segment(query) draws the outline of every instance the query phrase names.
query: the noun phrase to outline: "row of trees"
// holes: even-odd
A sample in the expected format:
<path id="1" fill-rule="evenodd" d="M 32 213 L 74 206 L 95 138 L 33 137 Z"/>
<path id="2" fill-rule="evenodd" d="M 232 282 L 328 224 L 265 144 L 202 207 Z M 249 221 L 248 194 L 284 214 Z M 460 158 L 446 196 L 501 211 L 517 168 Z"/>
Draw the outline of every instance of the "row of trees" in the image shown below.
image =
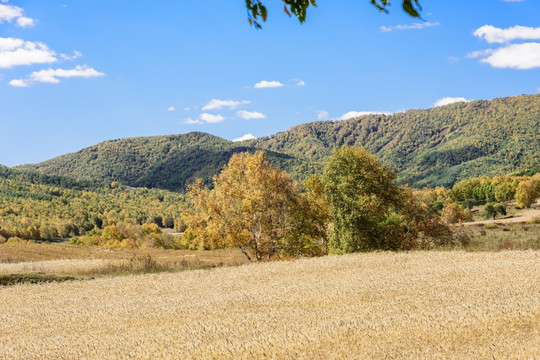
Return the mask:
<path id="1" fill-rule="evenodd" d="M 97 187 L 84 190 L 42 184 L 38 181 L 28 182 L 23 179 L 0 178 L 0 236 L 6 239 L 13 237 L 29 240 L 39 240 L 48 241 L 81 236 L 92 230 L 100 231 L 106 227 L 121 223 L 138 227 L 144 224 L 154 224 L 159 227 L 182 228 L 180 219 L 183 208 L 184 195 L 163 190 L 126 187 L 113 183 L 106 187 Z"/>
<path id="2" fill-rule="evenodd" d="M 445 242 L 452 237 L 450 229 L 433 210 L 406 187 L 399 187 L 394 184 L 395 175 L 378 161 L 376 157 L 362 148 L 344 146 L 334 152 L 326 164 L 323 176 L 311 178 L 304 183 L 303 190 L 287 173 L 272 165 L 266 160 L 264 152 L 235 154 L 219 175 L 214 177 L 212 189 L 205 187 L 201 181 L 190 187 L 189 192 L 191 204 L 183 215 L 187 228 L 184 234 L 184 240 L 192 249 L 209 249 L 233 247 L 239 247 L 250 260 L 265 260 L 280 256 L 317 255 L 329 252 L 342 253 L 380 249 L 387 250 L 410 249 L 420 246 L 427 238 Z"/>
<path id="3" fill-rule="evenodd" d="M 504 176 L 491 178 L 487 176 L 469 179 L 456 183 L 448 195 L 455 201 L 465 204 L 483 204 L 495 202 L 503 202 L 515 200 L 519 208 L 524 208 L 529 207 L 534 203 L 540 192 L 540 172 L 532 176 Z"/>

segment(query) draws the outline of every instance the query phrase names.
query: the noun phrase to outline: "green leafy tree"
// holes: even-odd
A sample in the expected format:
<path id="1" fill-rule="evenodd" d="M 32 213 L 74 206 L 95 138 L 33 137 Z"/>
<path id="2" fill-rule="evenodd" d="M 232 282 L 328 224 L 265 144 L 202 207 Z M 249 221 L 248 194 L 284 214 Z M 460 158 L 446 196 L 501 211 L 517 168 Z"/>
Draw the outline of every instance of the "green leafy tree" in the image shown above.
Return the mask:
<path id="1" fill-rule="evenodd" d="M 506 208 L 507 207 L 502 204 L 499 204 L 495 205 L 495 211 L 502 216 L 505 216 L 507 213 Z"/>
<path id="2" fill-rule="evenodd" d="M 483 213 L 485 218 L 488 219 L 492 218 L 494 221 L 499 213 L 502 217 L 503 216 L 507 214 L 505 205 L 499 204 L 493 204 L 489 203 L 484 207 L 484 211 Z"/>
<path id="3" fill-rule="evenodd" d="M 334 252 L 341 253 L 373 250 L 378 249 L 395 249 L 400 246 L 393 241 L 392 234 L 398 224 L 398 218 L 391 216 L 390 209 L 399 207 L 399 189 L 393 183 L 395 176 L 392 171 L 380 164 L 377 158 L 362 148 L 344 146 L 334 152 L 327 163 L 324 172 L 325 193 L 327 198 L 332 224 L 329 236 L 329 249 Z"/>
<path id="4" fill-rule="evenodd" d="M 492 218 L 495 219 L 497 214 L 497 213 L 493 204 L 489 204 L 485 205 L 483 213 L 485 218 L 488 219 Z"/>
<path id="5" fill-rule="evenodd" d="M 301 23 L 305 22 L 308 8 L 317 6 L 316 0 L 282 0 L 284 4 L 284 12 L 290 17 L 294 15 Z M 248 12 L 248 19 L 249 23 L 257 28 L 261 28 L 261 19 L 263 22 L 267 20 L 268 10 L 261 0 L 246 0 L 246 5 Z M 418 0 L 402 0 L 402 7 L 405 12 L 412 17 L 419 18 L 421 7 Z M 381 11 L 387 13 L 389 12 L 388 7 L 390 4 L 390 0 L 369 0 L 371 4 Z"/>

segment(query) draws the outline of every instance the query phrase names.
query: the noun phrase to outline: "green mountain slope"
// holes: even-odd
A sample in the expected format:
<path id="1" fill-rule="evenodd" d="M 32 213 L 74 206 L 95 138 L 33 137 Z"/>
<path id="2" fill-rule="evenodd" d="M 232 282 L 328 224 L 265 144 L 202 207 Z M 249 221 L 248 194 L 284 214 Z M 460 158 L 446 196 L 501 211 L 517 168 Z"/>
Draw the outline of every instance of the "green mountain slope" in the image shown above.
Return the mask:
<path id="1" fill-rule="evenodd" d="M 23 165 L 20 169 L 29 169 L 46 173 L 69 177 L 83 181 L 98 180 L 104 182 L 109 182 L 117 181 L 129 186 L 155 188 L 161 188 L 176 191 L 184 191 L 186 183 L 192 182 L 197 178 L 203 178 L 208 182 L 226 164 L 234 152 L 253 151 L 255 149 L 208 134 L 199 132 L 187 133 L 189 134 L 132 138 L 106 141 L 96 145 L 37 164 Z M 288 155 L 269 151 L 269 159 L 285 168 L 300 168 L 302 164 L 297 164 L 294 158 Z"/>
<path id="2" fill-rule="evenodd" d="M 465 103 L 457 103 L 427 110 L 412 110 L 388 116 L 380 115 L 370 115 L 339 122 L 326 121 L 304 124 L 274 136 L 252 140 L 248 144 L 254 147 L 285 153 L 294 156 L 320 162 L 335 149 L 343 145 L 361 145 L 379 156 L 381 160 L 398 174 L 398 181 L 416 186 L 435 185 L 450 186 L 460 179 L 484 175 L 494 176 L 536 167 L 540 165 L 540 95 L 531 95 Z"/>
<path id="3" fill-rule="evenodd" d="M 38 164 L 21 166 L 50 174 L 63 175 L 81 180 L 118 181 L 131 186 L 155 187 L 178 191 L 184 189 L 186 184 L 198 177 L 208 180 L 220 170 L 234 152 L 267 149 L 269 159 L 300 179 L 321 171 L 324 159 L 335 149 L 343 145 L 361 145 L 379 156 L 381 160 L 398 174 L 398 181 L 418 187 L 440 185 L 449 186 L 463 178 L 485 175 L 494 176 L 540 167 L 540 95 L 526 95 L 492 100 L 453 104 L 428 110 L 412 110 L 387 116 L 381 115 L 370 115 L 339 122 L 330 121 L 307 123 L 269 137 L 236 143 L 208 134 L 198 132 L 180 135 L 146 137 L 107 141 L 71 154 L 67 154 Z"/>

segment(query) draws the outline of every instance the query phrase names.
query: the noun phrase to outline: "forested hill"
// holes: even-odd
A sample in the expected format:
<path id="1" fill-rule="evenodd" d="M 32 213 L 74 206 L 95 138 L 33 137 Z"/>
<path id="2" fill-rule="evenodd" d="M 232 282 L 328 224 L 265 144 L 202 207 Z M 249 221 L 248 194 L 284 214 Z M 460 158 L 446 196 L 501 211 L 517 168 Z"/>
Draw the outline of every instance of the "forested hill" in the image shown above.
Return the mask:
<path id="1" fill-rule="evenodd" d="M 321 161 L 335 149 L 343 145 L 361 145 L 377 155 L 388 166 L 398 174 L 398 181 L 419 187 L 426 185 L 450 185 L 463 178 L 485 175 L 495 176 L 540 166 L 540 94 L 496 99 L 492 101 L 478 101 L 456 103 L 427 110 L 412 110 L 387 116 L 383 115 L 370 115 L 344 121 L 334 122 L 330 121 L 307 123 L 270 137 L 256 139 L 249 142 L 250 146 L 284 153 L 314 161 Z"/>
<path id="2" fill-rule="evenodd" d="M 197 132 L 180 135 L 146 137 L 107 141 L 71 154 L 64 155 L 39 164 L 22 166 L 50 174 L 63 175 L 84 180 L 116 181 L 132 186 L 155 187 L 178 191 L 184 189 L 186 183 L 200 177 L 208 180 L 221 169 L 233 153 L 241 151 L 267 150 L 269 159 L 300 179 L 322 170 L 322 162 L 334 149 L 344 145 L 362 145 L 375 154 L 388 166 L 398 174 L 398 181 L 417 187 L 441 185 L 450 186 L 460 179 L 484 175 L 495 176 L 540 167 L 540 95 L 528 95 L 484 101 L 452 104 L 427 110 L 412 110 L 387 116 L 381 115 L 369 115 L 344 121 L 328 121 L 307 123 L 269 137 L 236 143 L 208 134 Z"/>
<path id="3" fill-rule="evenodd" d="M 49 174 L 56 174 L 82 180 L 91 180 L 96 179 L 107 182 L 117 181 L 129 186 L 155 188 L 161 188 L 176 191 L 184 191 L 186 183 L 192 182 L 197 178 L 202 178 L 208 181 L 221 170 L 233 153 L 244 151 L 254 151 L 254 149 L 203 132 L 193 132 L 188 134 L 164 136 L 129 138 L 105 141 L 96 145 L 37 164 L 25 165 L 19 168 L 36 170 Z M 284 154 L 276 154 L 269 150 L 269 157 L 272 161 L 285 168 L 296 168 L 301 169 L 302 165 L 291 156 Z"/>

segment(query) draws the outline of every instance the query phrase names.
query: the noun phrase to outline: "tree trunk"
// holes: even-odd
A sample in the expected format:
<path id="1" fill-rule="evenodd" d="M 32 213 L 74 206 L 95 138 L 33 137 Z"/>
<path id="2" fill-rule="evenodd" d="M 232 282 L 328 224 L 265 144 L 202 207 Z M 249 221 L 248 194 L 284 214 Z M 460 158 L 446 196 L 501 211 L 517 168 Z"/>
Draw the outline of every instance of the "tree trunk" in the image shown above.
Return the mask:
<path id="1" fill-rule="evenodd" d="M 252 260 L 248 253 L 246 252 L 244 248 L 240 246 L 241 247 L 239 247 L 241 251 L 247 258 L 251 263 L 252 261 Z"/>

